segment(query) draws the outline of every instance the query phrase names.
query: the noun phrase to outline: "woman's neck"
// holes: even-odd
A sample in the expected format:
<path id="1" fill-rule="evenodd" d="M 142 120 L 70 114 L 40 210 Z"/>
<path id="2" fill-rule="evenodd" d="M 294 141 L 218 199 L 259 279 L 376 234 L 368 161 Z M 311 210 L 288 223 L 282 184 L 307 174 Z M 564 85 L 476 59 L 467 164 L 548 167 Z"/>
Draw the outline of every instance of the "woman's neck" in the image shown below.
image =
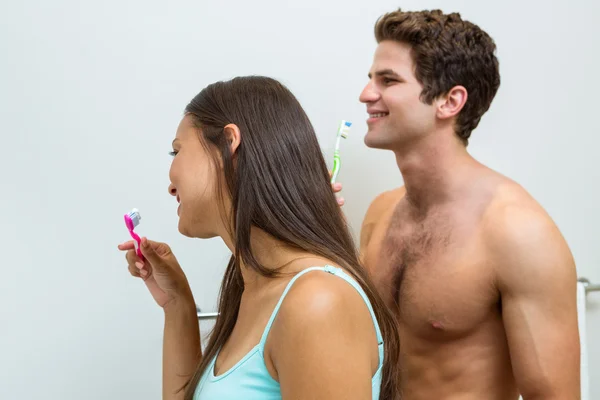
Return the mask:
<path id="1" fill-rule="evenodd" d="M 300 259 L 309 258 L 315 259 L 320 258 L 315 255 L 294 247 L 275 238 L 264 231 L 258 228 L 253 227 L 251 231 L 250 242 L 253 254 L 257 262 L 265 268 L 272 270 L 278 270 L 283 273 L 292 273 L 297 272 L 292 265 L 293 262 Z M 241 263 L 241 270 L 246 290 L 247 289 L 264 285 L 270 278 L 263 276 L 252 268 Z M 235 249 L 233 245 L 233 240 L 224 240 L 231 251 L 235 254 Z"/>

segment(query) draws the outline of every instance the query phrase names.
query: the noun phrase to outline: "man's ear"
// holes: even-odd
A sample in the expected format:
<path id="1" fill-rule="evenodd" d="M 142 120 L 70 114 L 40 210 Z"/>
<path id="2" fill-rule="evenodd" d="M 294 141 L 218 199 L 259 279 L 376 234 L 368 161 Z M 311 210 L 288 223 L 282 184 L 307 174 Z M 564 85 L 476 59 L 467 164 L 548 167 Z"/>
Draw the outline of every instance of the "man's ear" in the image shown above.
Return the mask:
<path id="1" fill-rule="evenodd" d="M 234 124 L 229 124 L 224 127 L 224 134 L 228 143 L 230 147 L 230 152 L 232 156 L 234 155 L 241 142 L 241 133 L 238 126 Z"/>
<path id="2" fill-rule="evenodd" d="M 439 98 L 438 101 L 438 105 L 437 109 L 436 116 L 441 119 L 446 119 L 454 117 L 458 115 L 463 108 L 466 102 L 468 97 L 468 93 L 465 87 L 459 85 L 452 88 L 446 95 Z"/>

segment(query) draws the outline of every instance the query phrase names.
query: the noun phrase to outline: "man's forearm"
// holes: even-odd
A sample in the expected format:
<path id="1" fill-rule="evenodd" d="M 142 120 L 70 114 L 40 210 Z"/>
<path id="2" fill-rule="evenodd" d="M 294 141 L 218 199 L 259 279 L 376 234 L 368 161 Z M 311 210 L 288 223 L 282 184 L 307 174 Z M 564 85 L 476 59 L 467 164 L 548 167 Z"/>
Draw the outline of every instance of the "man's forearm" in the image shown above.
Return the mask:
<path id="1" fill-rule="evenodd" d="M 580 400 L 582 396 L 578 395 L 574 395 L 550 394 L 532 394 L 530 395 L 522 395 L 522 400 L 567 400 L 565 399 L 574 400 Z"/>
<path id="2" fill-rule="evenodd" d="M 581 400 L 581 386 L 578 371 L 576 374 L 566 370 L 565 374 L 569 375 L 569 382 L 563 382 L 556 384 L 548 383 L 547 385 L 537 384 L 536 388 L 528 387 L 530 388 L 524 387 L 520 388 L 521 396 L 522 400 Z"/>
<path id="3" fill-rule="evenodd" d="M 163 345 L 163 400 L 176 400 L 183 399 L 184 390 L 180 390 L 188 381 L 196 369 L 201 359 L 201 348 L 199 324 L 193 299 L 183 300 L 176 304 L 168 305 L 165 309 L 165 319 Z"/>

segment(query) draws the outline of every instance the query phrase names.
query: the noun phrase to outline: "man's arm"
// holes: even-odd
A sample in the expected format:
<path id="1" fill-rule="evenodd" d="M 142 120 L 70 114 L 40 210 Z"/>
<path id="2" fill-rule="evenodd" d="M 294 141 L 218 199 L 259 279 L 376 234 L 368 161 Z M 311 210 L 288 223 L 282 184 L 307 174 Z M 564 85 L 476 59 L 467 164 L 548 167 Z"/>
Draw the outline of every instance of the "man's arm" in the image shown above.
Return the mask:
<path id="1" fill-rule="evenodd" d="M 499 210 L 489 221 L 488 228 L 492 234 L 488 236 L 493 265 L 496 269 L 497 283 L 500 293 L 503 319 L 515 378 L 523 400 L 580 399 L 580 351 L 576 296 L 577 276 L 573 258 L 564 238 L 548 215 L 538 205 L 511 205 Z"/>

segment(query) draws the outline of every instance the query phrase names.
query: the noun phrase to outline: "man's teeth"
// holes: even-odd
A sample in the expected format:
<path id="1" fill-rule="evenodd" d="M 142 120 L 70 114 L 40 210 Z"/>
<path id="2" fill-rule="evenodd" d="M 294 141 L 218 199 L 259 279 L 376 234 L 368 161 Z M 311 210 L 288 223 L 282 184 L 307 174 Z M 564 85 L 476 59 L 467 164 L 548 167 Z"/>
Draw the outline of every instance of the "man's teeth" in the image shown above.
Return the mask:
<path id="1" fill-rule="evenodd" d="M 375 114 L 370 114 L 368 115 L 372 118 L 378 118 L 383 117 L 389 114 L 387 113 L 377 113 Z"/>

